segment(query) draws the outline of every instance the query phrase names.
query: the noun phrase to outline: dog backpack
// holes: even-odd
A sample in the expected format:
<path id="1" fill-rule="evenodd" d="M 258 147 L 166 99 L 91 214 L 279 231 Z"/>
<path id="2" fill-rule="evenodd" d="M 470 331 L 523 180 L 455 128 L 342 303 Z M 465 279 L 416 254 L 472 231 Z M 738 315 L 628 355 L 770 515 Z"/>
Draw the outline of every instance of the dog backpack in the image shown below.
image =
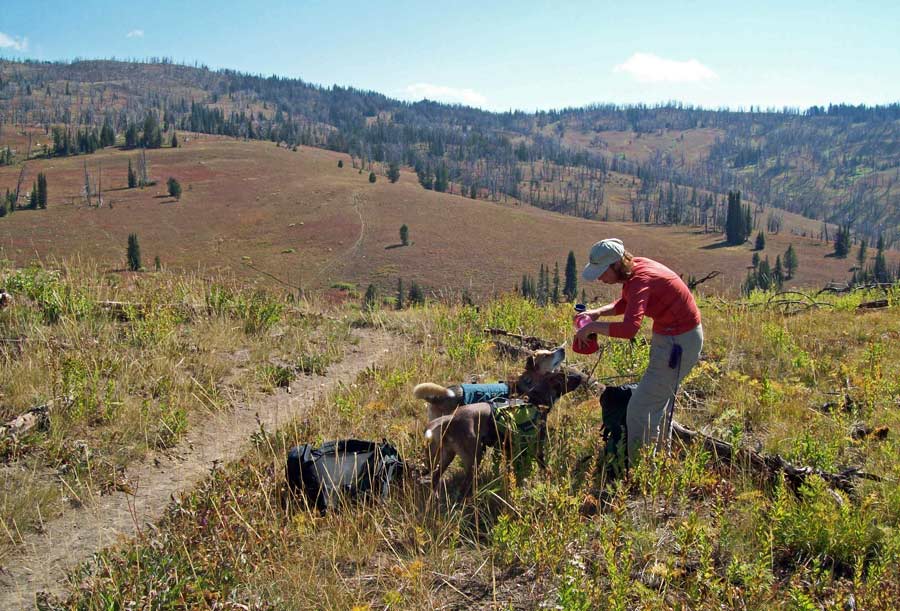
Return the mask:
<path id="1" fill-rule="evenodd" d="M 496 383 L 470 384 L 460 384 L 459 387 L 462 393 L 462 404 L 465 405 L 484 402 L 491 402 L 497 399 L 509 399 L 509 387 L 507 383 Z"/>
<path id="2" fill-rule="evenodd" d="M 539 456 L 543 433 L 542 415 L 536 406 L 519 399 L 504 400 L 499 398 L 491 401 L 491 408 L 497 430 L 498 440 L 507 446 L 508 457 L 512 462 L 517 479 L 520 481 L 529 475 L 535 460 Z"/>
<path id="3" fill-rule="evenodd" d="M 402 477 L 404 464 L 397 450 L 389 444 L 351 439 L 330 441 L 316 448 L 308 444 L 292 447 L 287 455 L 286 478 L 290 491 L 304 496 L 310 508 L 314 507 L 323 513 L 328 509 L 337 507 L 342 499 L 352 500 L 365 496 L 388 497 L 391 485 L 397 483 Z"/>

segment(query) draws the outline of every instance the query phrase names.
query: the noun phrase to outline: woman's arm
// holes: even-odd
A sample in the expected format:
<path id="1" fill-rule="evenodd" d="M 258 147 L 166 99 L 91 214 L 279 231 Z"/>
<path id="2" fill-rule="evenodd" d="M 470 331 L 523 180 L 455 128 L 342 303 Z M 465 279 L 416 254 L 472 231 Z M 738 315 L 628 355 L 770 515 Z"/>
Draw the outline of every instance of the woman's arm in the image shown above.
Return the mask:
<path id="1" fill-rule="evenodd" d="M 584 311 L 592 318 L 591 319 L 596 321 L 598 317 L 610 316 L 615 315 L 615 309 L 618 302 L 613 302 L 598 308 Z"/>

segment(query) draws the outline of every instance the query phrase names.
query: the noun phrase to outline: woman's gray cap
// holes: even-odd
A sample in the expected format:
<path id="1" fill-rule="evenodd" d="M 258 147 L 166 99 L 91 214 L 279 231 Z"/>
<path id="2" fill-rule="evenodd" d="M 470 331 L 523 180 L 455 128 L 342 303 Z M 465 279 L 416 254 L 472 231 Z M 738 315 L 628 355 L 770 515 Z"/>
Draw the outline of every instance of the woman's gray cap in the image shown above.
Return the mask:
<path id="1" fill-rule="evenodd" d="M 616 238 L 610 238 L 598 242 L 593 245 L 589 254 L 589 262 L 583 270 L 582 275 L 583 279 L 589 281 L 595 280 L 605 272 L 608 267 L 623 257 L 625 252 L 624 246 L 622 241 Z"/>

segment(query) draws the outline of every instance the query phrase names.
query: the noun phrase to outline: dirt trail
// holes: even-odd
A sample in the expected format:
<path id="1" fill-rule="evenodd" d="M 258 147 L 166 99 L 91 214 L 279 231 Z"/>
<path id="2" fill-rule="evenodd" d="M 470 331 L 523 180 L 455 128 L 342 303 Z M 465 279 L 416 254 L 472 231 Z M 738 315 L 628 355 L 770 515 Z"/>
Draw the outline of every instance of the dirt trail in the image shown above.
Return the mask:
<path id="1" fill-rule="evenodd" d="M 0 571 L 0 610 L 34 609 L 36 593 L 43 591 L 58 593 L 62 592 L 66 572 L 89 558 L 91 554 L 126 537 L 134 536 L 147 523 L 159 518 L 173 495 L 190 489 L 208 473 L 215 463 L 235 460 L 246 450 L 249 437 L 262 423 L 266 430 L 273 430 L 294 417 L 341 383 L 349 383 L 365 368 L 377 362 L 386 354 L 401 347 L 398 338 L 381 331 L 359 330 L 360 343 L 352 348 L 342 361 L 329 367 L 327 377 L 306 377 L 303 384 L 294 384 L 294 393 L 279 392 L 251 405 L 236 405 L 232 412 L 213 415 L 200 426 L 193 427 L 179 444 L 165 455 L 160 455 L 127 469 L 127 479 L 133 483 L 132 494 L 118 492 L 100 497 L 84 508 L 71 510 L 45 525 L 44 533 L 26 535 L 21 550 L 6 560 Z"/>
<path id="2" fill-rule="evenodd" d="M 328 271 L 340 262 L 345 263 L 350 260 L 359 253 L 366 236 L 367 227 L 365 219 L 362 212 L 362 201 L 361 203 L 359 192 L 354 191 L 351 195 L 352 205 L 359 219 L 360 227 L 358 237 L 352 246 L 346 251 L 336 256 L 325 262 L 315 274 L 314 278 L 322 278 L 325 272 Z"/>

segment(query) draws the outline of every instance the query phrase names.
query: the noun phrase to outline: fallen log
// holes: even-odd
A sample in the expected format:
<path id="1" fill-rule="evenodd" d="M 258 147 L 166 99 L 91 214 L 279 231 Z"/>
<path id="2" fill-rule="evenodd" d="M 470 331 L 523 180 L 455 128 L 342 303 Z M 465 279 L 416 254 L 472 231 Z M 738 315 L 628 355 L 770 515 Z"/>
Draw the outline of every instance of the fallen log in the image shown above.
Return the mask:
<path id="1" fill-rule="evenodd" d="M 558 346 L 546 340 L 537 337 L 513 333 L 507 331 L 503 329 L 495 328 L 486 328 L 482 331 L 488 335 L 497 336 L 501 336 L 513 338 L 519 340 L 520 345 L 527 347 L 531 351 L 543 349 L 551 350 Z"/>
<path id="2" fill-rule="evenodd" d="M 736 448 L 731 444 L 700 432 L 693 430 L 673 421 L 673 436 L 685 443 L 700 443 L 715 459 L 736 467 L 748 468 L 758 476 L 768 481 L 773 481 L 779 474 L 784 474 L 786 481 L 795 492 L 813 475 L 820 477 L 830 488 L 843 491 L 851 497 L 855 497 L 855 485 L 862 479 L 880 482 L 884 479 L 854 467 L 850 467 L 836 473 L 809 466 L 796 466 L 778 455 L 764 455 L 745 448 Z"/>
<path id="3" fill-rule="evenodd" d="M 876 309 L 885 308 L 889 307 L 889 303 L 888 299 L 880 299 L 861 303 L 857 307 L 857 309 Z"/>
<path id="4" fill-rule="evenodd" d="M 49 422 L 50 403 L 32 408 L 10 421 L 0 427 L 0 439 L 8 437 L 18 437 L 36 427 L 41 428 L 46 427 Z"/>

